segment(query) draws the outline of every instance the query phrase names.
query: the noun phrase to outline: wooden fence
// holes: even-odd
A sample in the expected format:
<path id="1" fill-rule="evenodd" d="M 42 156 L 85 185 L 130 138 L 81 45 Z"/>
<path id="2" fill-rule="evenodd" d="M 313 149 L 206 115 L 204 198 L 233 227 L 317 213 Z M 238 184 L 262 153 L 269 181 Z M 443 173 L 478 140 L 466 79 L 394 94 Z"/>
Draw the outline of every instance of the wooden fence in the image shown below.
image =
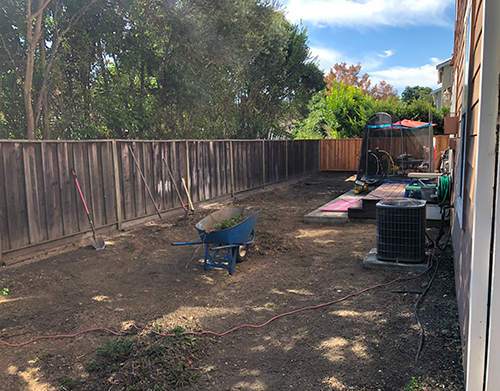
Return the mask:
<path id="1" fill-rule="evenodd" d="M 319 171 L 319 142 L 315 140 L 282 141 L 244 140 L 194 141 L 134 141 L 114 140 L 92 141 L 18 141 L 2 140 L 0 144 L 0 258 L 14 255 L 21 250 L 32 251 L 32 247 L 89 232 L 90 227 L 70 170 L 75 170 L 91 214 L 97 228 L 121 229 L 123 223 L 154 215 L 156 210 L 142 179 L 134 159 L 134 155 L 156 202 L 161 212 L 179 208 L 180 204 L 166 166 L 167 161 L 177 186 L 181 187 L 181 178 L 185 178 L 194 202 L 204 201 L 271 184 Z"/>
<path id="2" fill-rule="evenodd" d="M 320 140 L 320 154 L 321 158 L 320 163 L 320 171 L 357 171 L 362 140 L 361 138 L 354 138 L 352 139 L 324 139 Z"/>
<path id="3" fill-rule="evenodd" d="M 320 171 L 357 171 L 359 162 L 359 157 L 362 141 L 361 137 L 351 139 L 324 139 L 320 140 Z M 435 168 L 437 168 L 441 156 L 448 146 L 449 140 L 449 135 L 434 136 L 434 154 Z M 378 138 L 377 142 L 382 142 Z M 401 153 L 396 150 L 396 154 Z M 407 145 L 406 148 L 412 148 Z"/>
<path id="4" fill-rule="evenodd" d="M 450 136 L 448 135 L 437 135 L 439 136 L 434 136 L 434 165 L 435 169 L 438 169 L 439 162 L 445 150 L 448 148 L 449 144 L 449 140 Z"/>

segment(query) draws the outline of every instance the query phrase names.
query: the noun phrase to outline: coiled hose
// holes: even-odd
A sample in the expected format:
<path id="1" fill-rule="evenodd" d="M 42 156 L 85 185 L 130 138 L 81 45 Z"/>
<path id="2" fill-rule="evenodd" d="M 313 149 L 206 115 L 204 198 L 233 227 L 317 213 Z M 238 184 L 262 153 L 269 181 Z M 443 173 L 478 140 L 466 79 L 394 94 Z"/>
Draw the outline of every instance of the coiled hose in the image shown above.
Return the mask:
<path id="1" fill-rule="evenodd" d="M 449 203 L 450 197 L 450 189 L 451 181 L 450 176 L 441 176 L 440 178 L 439 176 L 438 187 L 438 194 L 439 204 L 442 208 L 448 200 Z"/>

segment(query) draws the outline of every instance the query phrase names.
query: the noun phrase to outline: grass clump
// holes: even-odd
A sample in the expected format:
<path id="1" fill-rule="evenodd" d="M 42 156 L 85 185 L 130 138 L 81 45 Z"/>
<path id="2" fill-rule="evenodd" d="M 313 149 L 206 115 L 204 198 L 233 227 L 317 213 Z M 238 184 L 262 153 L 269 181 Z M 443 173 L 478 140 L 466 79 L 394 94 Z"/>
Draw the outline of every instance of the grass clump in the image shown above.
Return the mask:
<path id="1" fill-rule="evenodd" d="M 115 360 L 120 360 L 130 355 L 134 349 L 134 342 L 131 340 L 121 339 L 116 340 L 112 340 L 108 341 L 99 347 L 97 351 L 98 355 L 104 358 Z"/>
<path id="2" fill-rule="evenodd" d="M 79 380 L 78 378 L 73 378 L 69 376 L 65 376 L 62 380 L 61 378 L 61 383 L 60 383 L 62 390 L 72 390 L 78 384 Z"/>
<path id="3" fill-rule="evenodd" d="M 411 381 L 407 384 L 404 390 L 405 391 L 418 391 L 422 390 L 422 386 L 421 385 L 415 377 L 412 377 Z"/>

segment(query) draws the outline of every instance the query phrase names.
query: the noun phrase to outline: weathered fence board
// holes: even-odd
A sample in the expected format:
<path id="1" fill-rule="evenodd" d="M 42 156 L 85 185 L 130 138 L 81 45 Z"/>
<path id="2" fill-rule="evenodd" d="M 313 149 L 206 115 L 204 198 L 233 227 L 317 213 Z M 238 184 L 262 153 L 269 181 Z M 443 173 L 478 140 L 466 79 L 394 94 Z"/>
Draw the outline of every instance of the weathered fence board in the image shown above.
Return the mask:
<path id="1" fill-rule="evenodd" d="M 45 207 L 47 218 L 47 235 L 49 240 L 58 238 L 63 236 L 63 225 L 60 206 L 61 202 L 57 154 L 57 144 L 53 143 L 43 143 L 41 146 L 42 167 L 45 197 Z"/>
<path id="2" fill-rule="evenodd" d="M 266 143 L 265 151 L 266 155 L 265 161 L 266 159 L 266 184 L 276 183 L 282 181 L 286 179 L 286 169 L 287 163 L 285 159 L 286 153 L 286 149 L 287 141 L 270 141 Z"/>
<path id="3" fill-rule="evenodd" d="M 102 190 L 102 197 L 105 199 L 103 204 L 105 217 L 105 224 L 109 225 L 117 222 L 117 215 L 116 210 L 117 206 L 116 201 L 116 193 L 114 181 L 113 154 L 112 143 L 107 142 L 99 144 L 101 152 L 101 163 L 102 170 L 101 174 Z"/>
<path id="4" fill-rule="evenodd" d="M 59 170 L 59 188 L 61 199 L 61 212 L 63 224 L 63 236 L 68 236 L 78 231 L 78 226 L 76 222 L 76 208 L 74 204 L 77 201 L 75 188 L 72 175 L 70 171 L 72 167 L 70 167 L 70 158 L 72 151 L 72 145 L 68 143 L 57 143 L 57 158 Z"/>
<path id="5" fill-rule="evenodd" d="M 40 145 L 26 145 L 22 150 L 24 169 L 24 176 L 26 192 L 26 204 L 28 219 L 29 243 L 32 244 L 44 241 L 46 237 L 41 227 L 45 225 L 44 212 L 44 208 L 39 208 L 39 199 L 44 196 L 43 189 L 40 191 L 41 185 L 37 171 L 36 158 L 41 156 L 38 151 Z M 43 201 L 41 203 L 43 206 Z"/>
<path id="6" fill-rule="evenodd" d="M 6 232 L 9 237 L 10 248 L 19 248 L 29 244 L 28 217 L 26 207 L 26 192 L 24 178 L 24 168 L 22 158 L 22 154 L 21 143 L 11 143 L 4 145 L 3 150 L 5 183 L 7 214 L 7 219 L 9 228 Z M 2 236 L 6 235 L 3 231 Z"/>
<path id="7" fill-rule="evenodd" d="M 6 185 L 0 187 L 0 227 L 8 227 L 7 220 L 7 216 L 6 199 L 5 195 Z M 2 257 L 2 249 L 9 248 L 8 236 L 6 232 L 3 232 L 0 228 L 0 261 Z M 3 148 L 4 146 L 0 143 L 0 183 L 5 184 L 4 165 L 2 157 L 4 156 Z"/>

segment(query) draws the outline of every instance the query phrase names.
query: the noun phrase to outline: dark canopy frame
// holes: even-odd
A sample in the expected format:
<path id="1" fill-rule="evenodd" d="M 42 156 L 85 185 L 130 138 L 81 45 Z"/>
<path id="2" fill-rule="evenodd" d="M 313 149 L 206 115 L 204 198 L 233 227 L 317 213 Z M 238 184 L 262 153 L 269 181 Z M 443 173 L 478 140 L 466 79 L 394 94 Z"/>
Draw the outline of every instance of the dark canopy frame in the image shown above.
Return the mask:
<path id="1" fill-rule="evenodd" d="M 375 182 L 383 180 L 399 180 L 406 179 L 409 171 L 429 172 L 432 168 L 432 155 L 433 149 L 432 124 L 405 120 L 401 121 L 395 116 L 385 113 L 376 113 L 366 122 L 358 166 L 357 179 L 366 182 Z"/>

